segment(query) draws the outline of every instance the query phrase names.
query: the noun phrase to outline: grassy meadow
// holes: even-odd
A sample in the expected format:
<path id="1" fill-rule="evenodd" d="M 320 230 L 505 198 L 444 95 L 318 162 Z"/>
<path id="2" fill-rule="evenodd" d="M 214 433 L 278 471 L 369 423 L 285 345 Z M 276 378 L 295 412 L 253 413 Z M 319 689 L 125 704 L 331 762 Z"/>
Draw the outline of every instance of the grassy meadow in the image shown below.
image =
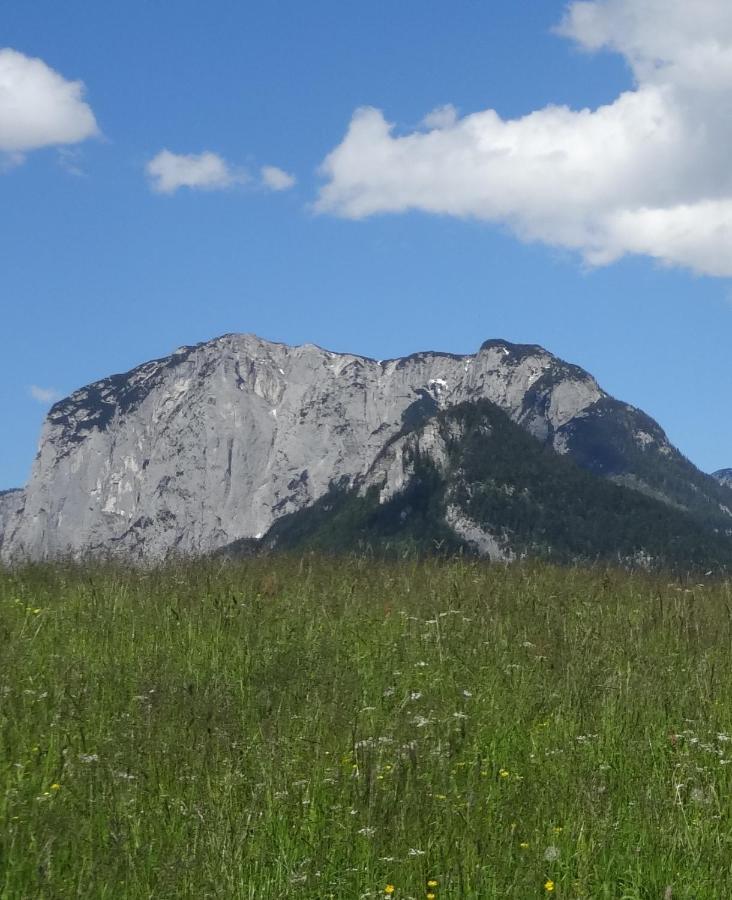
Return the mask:
<path id="1" fill-rule="evenodd" d="M 357 559 L 280 558 L 225 565 L 201 563 L 148 572 L 56 566 L 0 574 L 0 898 L 313 898 L 436 898 L 732 898 L 732 592 L 729 584 L 690 584 L 666 577 L 534 565 L 499 567 L 466 560 L 386 563 Z"/>

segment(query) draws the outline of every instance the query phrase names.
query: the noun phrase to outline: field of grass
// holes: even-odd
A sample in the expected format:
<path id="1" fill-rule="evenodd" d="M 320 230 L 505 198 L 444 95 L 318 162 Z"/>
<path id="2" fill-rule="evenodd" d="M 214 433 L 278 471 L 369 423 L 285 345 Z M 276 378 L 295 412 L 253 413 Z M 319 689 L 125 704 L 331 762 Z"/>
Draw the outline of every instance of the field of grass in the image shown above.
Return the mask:
<path id="1" fill-rule="evenodd" d="M 364 560 L 271 559 L 226 566 L 202 564 L 146 573 L 57 566 L 0 574 L 0 898 L 345 898 L 632 898 L 732 898 L 732 592 L 728 584 L 691 585 L 668 578 L 534 566 L 506 568 L 465 561 L 382 563 Z"/>

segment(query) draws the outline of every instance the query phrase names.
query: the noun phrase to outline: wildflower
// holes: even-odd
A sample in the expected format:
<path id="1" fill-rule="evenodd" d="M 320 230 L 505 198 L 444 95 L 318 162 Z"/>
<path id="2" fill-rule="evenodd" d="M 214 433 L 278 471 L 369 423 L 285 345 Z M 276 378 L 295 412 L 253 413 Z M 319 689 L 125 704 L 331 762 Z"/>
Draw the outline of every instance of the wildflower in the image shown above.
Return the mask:
<path id="1" fill-rule="evenodd" d="M 395 886 L 392 884 L 387 884 L 385 887 L 384 892 L 386 895 L 390 895 L 394 893 L 395 891 Z"/>
<path id="2" fill-rule="evenodd" d="M 559 834 L 563 831 L 563 827 L 561 826 L 555 826 L 553 830 L 555 834 Z"/>
<path id="3" fill-rule="evenodd" d="M 519 844 L 519 845 L 521 849 L 528 849 L 529 847 L 529 843 L 524 841 Z"/>
<path id="4" fill-rule="evenodd" d="M 436 888 L 438 885 L 438 881 L 435 879 L 429 879 L 427 882 L 427 887 L 430 888 Z"/>
<path id="5" fill-rule="evenodd" d="M 430 892 L 426 894 L 426 900 L 436 900 L 436 895 L 432 892 Z"/>
<path id="6" fill-rule="evenodd" d="M 50 790 L 55 791 L 56 791 L 60 790 L 61 786 L 59 783 L 54 783 L 50 786 Z"/>
<path id="7" fill-rule="evenodd" d="M 555 886 L 554 882 L 550 879 L 549 879 L 545 882 L 544 887 L 546 892 L 550 893 L 554 891 L 555 887 Z"/>
<path id="8" fill-rule="evenodd" d="M 556 861 L 559 857 L 560 853 L 559 849 L 555 846 L 548 846 L 545 851 L 544 855 L 544 859 L 549 862 Z"/>
<path id="9" fill-rule="evenodd" d="M 501 768 L 499 774 L 501 778 L 508 778 L 510 774 L 510 773 L 507 769 L 503 768 Z"/>

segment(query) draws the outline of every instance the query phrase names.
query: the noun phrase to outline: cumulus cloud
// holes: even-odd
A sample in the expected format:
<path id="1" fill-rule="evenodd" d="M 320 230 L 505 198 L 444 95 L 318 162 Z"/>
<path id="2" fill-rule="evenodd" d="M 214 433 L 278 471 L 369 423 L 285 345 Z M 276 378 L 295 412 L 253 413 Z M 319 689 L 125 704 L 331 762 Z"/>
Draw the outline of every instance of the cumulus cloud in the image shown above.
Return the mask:
<path id="1" fill-rule="evenodd" d="M 183 186 L 194 189 L 216 190 L 227 189 L 238 183 L 242 183 L 248 180 L 248 175 L 243 171 L 234 169 L 218 154 L 208 151 L 197 154 L 175 154 L 165 148 L 147 163 L 146 170 L 153 190 L 159 193 L 173 193 Z"/>
<path id="2" fill-rule="evenodd" d="M 40 59 L 28 57 L 12 49 L 0 49 L 0 151 L 15 163 L 21 162 L 25 152 L 48 146 L 75 144 L 99 133 L 91 107 L 83 100 L 85 86 L 79 81 L 68 81 Z"/>
<path id="3" fill-rule="evenodd" d="M 273 191 L 283 191 L 289 189 L 295 185 L 296 181 L 294 176 L 275 166 L 268 165 L 261 168 L 260 174 L 263 185 Z"/>
<path id="4" fill-rule="evenodd" d="M 355 219 L 381 213 L 414 210 L 485 220 L 506 225 L 523 239 L 577 250 L 590 265 L 606 265 L 628 254 L 641 254 L 710 275 L 732 276 L 732 168 L 728 156 L 732 137 L 732 4 L 727 0 L 585 0 L 569 3 L 558 31 L 587 51 L 607 50 L 621 54 L 632 70 L 636 84 L 609 104 L 591 110 L 549 105 L 517 119 L 502 119 L 492 108 L 459 118 L 453 107 L 442 107 L 426 116 L 420 129 L 400 136 L 379 109 L 365 108 L 355 112 L 343 142 L 328 155 L 321 168 L 325 180 L 316 203 L 317 210 Z"/>
<path id="5" fill-rule="evenodd" d="M 59 399 L 61 395 L 58 391 L 52 388 L 45 388 L 34 385 L 29 386 L 29 393 L 33 399 L 42 404 L 47 405 L 52 403 Z"/>

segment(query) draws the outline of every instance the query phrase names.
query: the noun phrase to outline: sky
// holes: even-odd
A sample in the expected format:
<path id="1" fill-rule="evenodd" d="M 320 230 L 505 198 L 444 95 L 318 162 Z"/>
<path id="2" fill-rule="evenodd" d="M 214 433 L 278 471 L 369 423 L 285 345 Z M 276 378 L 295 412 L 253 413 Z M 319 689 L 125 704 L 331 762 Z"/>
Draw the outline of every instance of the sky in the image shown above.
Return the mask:
<path id="1" fill-rule="evenodd" d="M 0 490 L 26 483 L 44 417 L 53 401 L 90 382 L 227 332 L 253 332 L 264 338 L 386 358 L 432 349 L 469 354 L 489 337 L 536 344 L 589 370 L 607 391 L 653 415 L 684 454 L 705 471 L 732 465 L 729 348 L 732 328 L 732 7 L 727 0 L 470 0 L 268 1 L 133 0 L 95 5 L 75 0 L 9 0 L 0 11 L 0 398 Z"/>

